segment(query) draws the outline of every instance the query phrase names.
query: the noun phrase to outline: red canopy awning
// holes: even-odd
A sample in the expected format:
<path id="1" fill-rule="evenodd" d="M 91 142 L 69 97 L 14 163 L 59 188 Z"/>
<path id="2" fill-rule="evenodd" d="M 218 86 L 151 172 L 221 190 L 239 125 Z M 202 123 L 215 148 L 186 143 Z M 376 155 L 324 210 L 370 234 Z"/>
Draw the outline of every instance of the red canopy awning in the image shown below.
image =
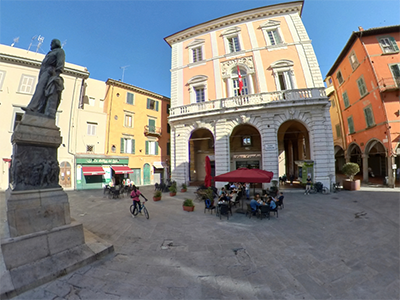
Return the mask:
<path id="1" fill-rule="evenodd" d="M 133 173 L 133 170 L 131 169 L 127 166 L 112 166 L 112 168 L 115 172 L 115 174 L 122 174 Z"/>
<path id="2" fill-rule="evenodd" d="M 239 169 L 226 173 L 219 175 L 214 177 L 214 181 L 239 182 L 260 183 L 269 183 L 273 177 L 273 172 L 257 169 L 239 168 Z"/>
<path id="3" fill-rule="evenodd" d="M 82 167 L 83 175 L 87 176 L 90 175 L 104 175 L 105 173 L 105 172 L 102 167 L 98 166 L 84 166 Z"/>

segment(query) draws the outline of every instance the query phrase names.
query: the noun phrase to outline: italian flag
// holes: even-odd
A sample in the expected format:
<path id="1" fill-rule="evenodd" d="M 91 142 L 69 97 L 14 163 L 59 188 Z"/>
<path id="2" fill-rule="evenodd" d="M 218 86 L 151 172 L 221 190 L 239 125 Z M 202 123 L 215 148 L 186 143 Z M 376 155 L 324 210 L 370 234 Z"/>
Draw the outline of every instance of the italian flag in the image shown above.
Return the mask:
<path id="1" fill-rule="evenodd" d="M 239 67 L 237 64 L 238 81 L 239 89 L 239 95 L 241 95 L 242 94 L 243 84 L 242 78 Z"/>

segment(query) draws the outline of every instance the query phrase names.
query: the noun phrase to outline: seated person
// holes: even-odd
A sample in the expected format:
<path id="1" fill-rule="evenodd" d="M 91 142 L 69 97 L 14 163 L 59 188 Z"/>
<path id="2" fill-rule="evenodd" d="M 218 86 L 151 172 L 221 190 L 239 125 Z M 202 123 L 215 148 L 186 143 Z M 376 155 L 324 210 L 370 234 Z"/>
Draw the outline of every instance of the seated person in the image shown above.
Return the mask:
<path id="1" fill-rule="evenodd" d="M 274 200 L 271 196 L 269 196 L 267 201 L 268 205 L 269 203 L 270 209 L 274 209 L 276 208 L 276 204 Z"/>
<path id="2" fill-rule="evenodd" d="M 220 196 L 224 193 L 226 193 L 225 189 L 223 186 L 220 191 L 219 196 Z"/>
<path id="3" fill-rule="evenodd" d="M 230 190 L 236 190 L 236 186 L 235 183 L 231 183 L 230 186 Z"/>
<path id="4" fill-rule="evenodd" d="M 228 197 L 226 195 L 224 191 L 219 198 L 218 200 L 218 204 L 221 204 L 229 201 Z"/>
<path id="5" fill-rule="evenodd" d="M 260 194 L 261 193 L 256 193 L 254 199 L 259 202 L 262 201 Z"/>
<path id="6" fill-rule="evenodd" d="M 260 205 L 261 205 L 256 199 L 252 199 L 250 202 L 250 206 L 253 212 L 254 215 L 255 213 Z"/>
<path id="7" fill-rule="evenodd" d="M 280 192 L 280 193 L 276 200 L 276 201 L 279 206 L 281 204 L 283 199 L 284 199 L 283 192 Z"/>

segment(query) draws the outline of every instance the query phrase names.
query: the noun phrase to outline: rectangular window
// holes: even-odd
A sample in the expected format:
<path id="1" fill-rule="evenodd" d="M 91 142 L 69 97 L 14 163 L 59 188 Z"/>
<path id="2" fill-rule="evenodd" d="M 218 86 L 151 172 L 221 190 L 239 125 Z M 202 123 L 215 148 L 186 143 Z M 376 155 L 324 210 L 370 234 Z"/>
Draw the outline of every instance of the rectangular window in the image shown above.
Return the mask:
<path id="1" fill-rule="evenodd" d="M 342 75 L 340 71 L 338 71 L 336 76 L 339 83 L 340 84 L 342 84 L 344 81 Z"/>
<path id="2" fill-rule="evenodd" d="M 167 104 L 167 114 L 170 114 L 170 104 Z"/>
<path id="3" fill-rule="evenodd" d="M 127 94 L 126 103 L 132 105 L 134 104 L 134 94 L 129 92 L 127 92 Z"/>
<path id="4" fill-rule="evenodd" d="M 291 71 L 285 71 L 276 73 L 278 74 L 279 87 L 280 91 L 293 89 L 293 87 L 294 85 Z"/>
<path id="5" fill-rule="evenodd" d="M 124 126 L 130 128 L 134 127 L 133 126 L 133 120 L 132 122 L 133 118 L 132 115 L 130 115 L 126 114 L 125 117 L 125 122 Z"/>
<path id="6" fill-rule="evenodd" d="M 149 119 L 148 122 L 149 132 L 154 133 L 156 130 L 156 125 L 155 127 L 156 122 L 157 121 L 153 119 Z"/>
<path id="7" fill-rule="evenodd" d="M 2 90 L 2 88 L 6 72 L 4 71 L 0 71 L 0 90 Z"/>
<path id="8" fill-rule="evenodd" d="M 96 134 L 97 124 L 95 123 L 87 123 L 87 135 L 95 136 Z"/>
<path id="9" fill-rule="evenodd" d="M 384 54 L 385 53 L 392 53 L 399 52 L 399 48 L 396 41 L 393 37 L 383 37 L 379 39 L 379 43 Z"/>
<path id="10" fill-rule="evenodd" d="M 14 128 L 13 126 L 14 132 L 17 126 L 21 121 L 24 114 L 22 113 L 16 113 L 15 115 L 14 124 Z"/>
<path id="11" fill-rule="evenodd" d="M 158 101 L 153 100 L 148 98 L 147 101 L 147 109 L 158 111 L 158 105 L 159 107 Z"/>
<path id="12" fill-rule="evenodd" d="M 395 83 L 397 87 L 400 87 L 400 64 L 394 64 L 396 65 L 391 65 L 390 68 L 392 72 L 394 80 Z"/>
<path id="13" fill-rule="evenodd" d="M 340 124 L 338 124 L 335 126 L 336 130 L 336 134 L 337 138 L 340 138 L 341 136 L 341 131 Z"/>
<path id="14" fill-rule="evenodd" d="M 349 131 L 349 134 L 351 134 L 355 132 L 354 127 L 353 119 L 351 115 L 350 117 L 347 118 Z"/>
<path id="15" fill-rule="evenodd" d="M 167 133 L 170 133 L 171 131 L 171 129 L 170 124 L 167 124 Z"/>
<path id="16" fill-rule="evenodd" d="M 367 128 L 371 127 L 375 125 L 373 114 L 372 107 L 370 106 L 364 108 L 364 112 L 366 123 Z"/>
<path id="17" fill-rule="evenodd" d="M 192 50 L 193 58 L 193 62 L 198 62 L 203 60 L 202 52 L 202 48 L 201 46 L 199 47 L 193 48 Z"/>
<path id="18" fill-rule="evenodd" d="M 205 100 L 204 87 L 195 87 L 194 90 L 195 90 L 196 98 L 196 103 L 205 102 Z"/>
<path id="19" fill-rule="evenodd" d="M 121 142 L 120 153 L 134 154 L 135 152 L 135 141 L 134 139 L 126 138 L 121 138 Z"/>
<path id="20" fill-rule="evenodd" d="M 355 53 L 354 50 L 353 50 L 349 57 L 350 63 L 352 67 L 353 71 L 354 70 L 359 66 L 359 62 L 358 61 Z"/>
<path id="21" fill-rule="evenodd" d="M 145 154 L 148 155 L 158 155 L 158 142 L 148 141 L 146 141 L 145 148 Z"/>
<path id="22" fill-rule="evenodd" d="M 88 101 L 89 106 L 95 106 L 95 98 L 91 97 L 89 97 L 89 103 Z"/>
<path id="23" fill-rule="evenodd" d="M 278 29 L 273 29 L 275 30 L 271 30 L 267 31 L 268 36 L 271 43 L 271 45 L 275 45 L 283 43 L 282 42 L 281 38 L 279 34 Z"/>
<path id="24" fill-rule="evenodd" d="M 22 75 L 18 91 L 22 93 L 32 94 L 33 92 L 33 87 L 35 79 L 35 77 L 26 75 Z"/>
<path id="25" fill-rule="evenodd" d="M 349 107 L 350 106 L 349 99 L 347 93 L 347 91 L 345 91 L 342 95 L 345 108 Z"/>
<path id="26" fill-rule="evenodd" d="M 229 49 L 230 53 L 237 52 L 239 52 L 241 50 L 238 36 L 234 36 L 232 37 L 228 37 L 227 40 L 229 45 Z"/>
<path id="27" fill-rule="evenodd" d="M 363 77 L 360 77 L 357 81 L 359 92 L 361 97 L 362 97 L 368 93 L 368 90 L 367 90 L 365 82 Z"/>
<path id="28" fill-rule="evenodd" d="M 243 147 L 252 146 L 252 141 L 251 136 L 243 136 L 242 139 L 242 145 Z"/>

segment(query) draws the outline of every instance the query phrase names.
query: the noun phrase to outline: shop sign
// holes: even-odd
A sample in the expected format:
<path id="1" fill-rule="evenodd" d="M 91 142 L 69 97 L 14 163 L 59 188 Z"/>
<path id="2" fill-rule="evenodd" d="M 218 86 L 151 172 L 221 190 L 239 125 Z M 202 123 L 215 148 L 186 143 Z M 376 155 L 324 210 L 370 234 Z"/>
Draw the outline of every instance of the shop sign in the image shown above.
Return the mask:
<path id="1" fill-rule="evenodd" d="M 77 163 L 82 164 L 103 164 L 101 165 L 108 164 L 127 164 L 129 160 L 125 159 L 124 160 L 116 158 L 79 158 L 81 159 L 77 159 Z"/>
<path id="2" fill-rule="evenodd" d="M 276 144 L 265 144 L 265 150 L 268 151 L 272 151 L 276 150 Z"/>

